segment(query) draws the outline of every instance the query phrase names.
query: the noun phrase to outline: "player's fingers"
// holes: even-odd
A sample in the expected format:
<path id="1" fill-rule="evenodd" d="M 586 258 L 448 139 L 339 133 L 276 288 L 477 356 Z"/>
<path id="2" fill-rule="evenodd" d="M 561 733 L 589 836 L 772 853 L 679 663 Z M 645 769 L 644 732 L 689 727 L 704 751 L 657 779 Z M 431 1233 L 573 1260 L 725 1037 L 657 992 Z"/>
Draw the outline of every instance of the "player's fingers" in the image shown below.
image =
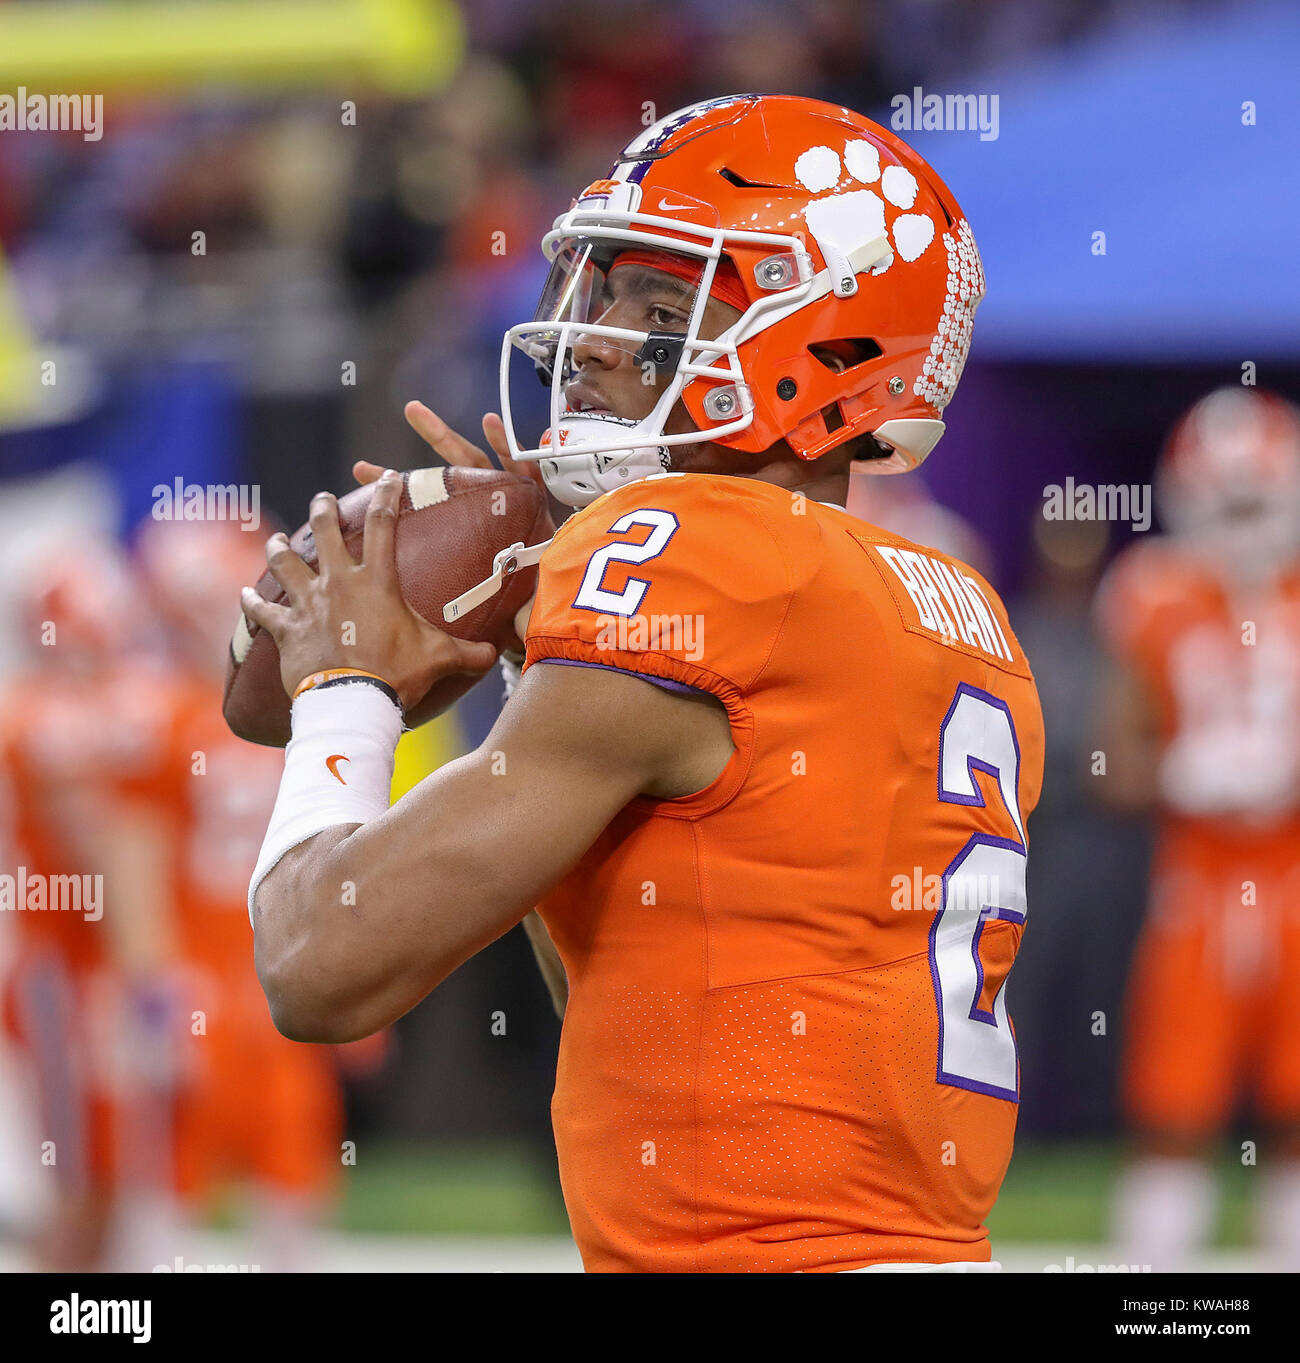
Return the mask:
<path id="1" fill-rule="evenodd" d="M 268 632 L 278 643 L 290 612 L 285 606 L 268 602 L 251 587 L 246 587 L 241 590 L 240 598 L 242 611 L 247 619 Z"/>
<path id="2" fill-rule="evenodd" d="M 503 470 L 531 478 L 541 487 L 546 488 L 539 463 L 532 460 L 515 461 L 510 454 L 503 419 L 497 413 L 486 413 L 482 423 L 485 437 L 499 460 Z"/>
<path id="3" fill-rule="evenodd" d="M 339 521 L 337 498 L 330 492 L 319 492 L 312 498 L 309 514 L 309 521 L 316 544 L 318 567 L 323 575 L 353 566 L 353 561 L 345 546 Z"/>
<path id="4" fill-rule="evenodd" d="M 384 471 L 384 467 L 367 461 L 359 460 L 354 463 L 352 470 L 354 478 L 359 485 L 367 485 L 378 481 Z"/>
<path id="5" fill-rule="evenodd" d="M 308 586 L 314 575 L 311 570 L 298 554 L 294 552 L 286 535 L 281 532 L 270 537 L 266 544 L 266 557 L 269 571 L 291 602 L 298 598 Z"/>
<path id="6" fill-rule="evenodd" d="M 367 568 L 383 577 L 391 577 L 395 571 L 395 532 L 404 481 L 399 473 L 388 469 L 379 479 L 366 512 L 363 535 L 363 562 Z"/>
<path id="7" fill-rule="evenodd" d="M 483 451 L 455 432 L 426 405 L 418 401 L 410 401 L 405 407 L 404 414 L 408 423 L 433 450 L 453 465 L 490 468 L 492 463 Z"/>
<path id="8" fill-rule="evenodd" d="M 482 429 L 490 447 L 501 462 L 502 468 L 510 471 L 516 468 L 510 453 L 503 420 L 497 413 L 486 413 L 482 420 Z"/>
<path id="9" fill-rule="evenodd" d="M 477 675 L 484 673 L 493 666 L 497 659 L 497 649 L 490 643 L 453 639 L 457 668 L 462 674 Z"/>

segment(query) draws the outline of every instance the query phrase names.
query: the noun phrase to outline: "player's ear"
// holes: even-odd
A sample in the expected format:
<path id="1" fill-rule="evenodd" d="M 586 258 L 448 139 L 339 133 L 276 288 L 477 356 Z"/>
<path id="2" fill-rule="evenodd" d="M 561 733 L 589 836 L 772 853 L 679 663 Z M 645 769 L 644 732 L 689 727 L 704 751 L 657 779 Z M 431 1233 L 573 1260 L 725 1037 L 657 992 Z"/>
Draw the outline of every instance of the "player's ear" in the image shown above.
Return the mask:
<path id="1" fill-rule="evenodd" d="M 880 347 L 868 338 L 850 338 L 846 337 L 809 345 L 809 353 L 827 369 L 838 374 L 870 359 L 876 358 L 881 354 Z"/>
<path id="2" fill-rule="evenodd" d="M 849 362 L 845 355 L 838 351 L 830 345 L 819 345 L 809 346 L 810 353 L 828 369 L 835 373 L 842 373 L 848 368 Z"/>

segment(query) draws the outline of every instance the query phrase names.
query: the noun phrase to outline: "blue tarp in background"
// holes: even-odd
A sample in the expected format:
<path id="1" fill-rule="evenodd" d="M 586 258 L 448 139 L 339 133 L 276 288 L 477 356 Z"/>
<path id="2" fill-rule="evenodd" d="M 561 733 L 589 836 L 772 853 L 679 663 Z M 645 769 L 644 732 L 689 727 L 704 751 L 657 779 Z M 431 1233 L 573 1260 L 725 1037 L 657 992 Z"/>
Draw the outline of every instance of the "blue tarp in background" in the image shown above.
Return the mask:
<path id="1" fill-rule="evenodd" d="M 989 289 L 975 328 L 976 359 L 1250 359 L 1300 355 L 1300 4 L 1265 2 L 1217 6 L 1105 30 L 1078 46 L 1044 55 L 1034 67 L 987 72 L 960 83 L 932 87 L 934 93 L 998 94 L 1000 136 L 984 142 L 973 132 L 900 132 L 945 177 L 971 221 L 986 267 Z M 1106 233 L 1106 255 L 1092 254 L 1092 233 Z M 1242 125 L 1244 102 L 1254 102 L 1256 126 Z"/>

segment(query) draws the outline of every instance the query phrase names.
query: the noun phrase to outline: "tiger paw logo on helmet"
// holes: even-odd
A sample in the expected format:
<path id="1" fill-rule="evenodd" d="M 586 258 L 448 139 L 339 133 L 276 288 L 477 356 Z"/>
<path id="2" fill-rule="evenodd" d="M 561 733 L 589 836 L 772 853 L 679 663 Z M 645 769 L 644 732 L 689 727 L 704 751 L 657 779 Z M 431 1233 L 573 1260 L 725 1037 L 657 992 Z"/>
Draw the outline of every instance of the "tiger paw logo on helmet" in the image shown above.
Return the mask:
<path id="1" fill-rule="evenodd" d="M 929 213 L 913 211 L 920 190 L 916 176 L 902 164 L 882 166 L 880 152 L 875 143 L 859 138 L 847 142 L 841 153 L 824 144 L 807 149 L 795 160 L 794 177 L 815 197 L 804 212 L 805 221 L 815 237 L 833 237 L 842 231 L 842 220 L 858 220 L 871 236 L 885 236 L 893 249 L 871 272 L 874 277 L 886 273 L 897 260 L 913 262 L 923 255 L 935 240 L 936 222 Z M 920 375 L 914 381 L 911 389 L 941 413 L 953 395 L 969 351 L 975 311 L 985 292 L 984 272 L 969 224 L 963 217 L 952 230 L 941 233 L 948 269 L 943 310 Z M 886 228 L 887 205 L 899 210 Z"/>
<path id="2" fill-rule="evenodd" d="M 812 460 L 852 440 L 862 467 L 874 472 L 906 471 L 926 459 L 944 431 L 943 417 L 966 360 L 985 279 L 973 236 L 959 205 L 931 167 L 896 135 L 851 110 L 802 97 L 748 95 L 725 96 L 679 110 L 645 130 L 622 150 L 606 178 L 585 189 L 542 241 L 551 269 L 535 319 L 507 331 L 502 355 L 502 413 L 513 458 L 538 459 L 555 495 L 574 505 L 662 468 L 674 446 L 703 440 L 758 455 L 783 440 L 798 457 Z M 595 344 L 653 364 L 648 372 L 654 408 L 644 415 L 601 412 L 591 397 L 570 409 L 563 390 L 582 369 L 573 348 Z M 615 326 L 605 312 L 607 274 L 636 268 L 671 277 L 682 299 L 680 323 L 665 327 Z M 527 356 L 551 393 L 549 435 L 533 449 L 516 436 L 508 375 L 512 349 Z M 669 414 L 682 405 L 695 429 L 667 433 Z"/>
<path id="3" fill-rule="evenodd" d="M 893 220 L 892 233 L 886 234 L 886 201 L 902 210 L 913 209 L 919 189 L 915 176 L 903 166 L 891 165 L 882 169 L 879 150 L 873 143 L 859 138 L 846 144 L 842 154 L 825 145 L 813 147 L 800 154 L 793 169 L 796 179 L 811 193 L 824 196 L 811 201 L 804 215 L 810 229 L 820 235 L 834 232 L 841 217 L 858 218 L 871 236 L 891 235 L 891 244 L 904 261 L 915 261 L 928 247 L 934 238 L 935 222 L 928 214 L 903 211 Z M 892 254 L 872 269 L 873 276 L 887 272 L 894 259 Z M 853 184 L 879 185 L 879 194 L 874 188 L 854 189 Z"/>

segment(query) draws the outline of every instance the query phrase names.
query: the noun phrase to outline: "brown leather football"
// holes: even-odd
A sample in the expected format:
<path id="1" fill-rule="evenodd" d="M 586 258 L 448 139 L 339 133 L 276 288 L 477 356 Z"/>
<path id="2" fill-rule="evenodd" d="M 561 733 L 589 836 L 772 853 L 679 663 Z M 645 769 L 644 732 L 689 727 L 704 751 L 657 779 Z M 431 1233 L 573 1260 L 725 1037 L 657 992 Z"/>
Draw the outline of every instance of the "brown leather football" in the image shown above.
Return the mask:
<path id="1" fill-rule="evenodd" d="M 459 639 L 491 642 L 500 650 L 514 642 L 513 618 L 534 592 L 537 568 L 522 568 L 506 578 L 500 593 L 449 623 L 443 621 L 443 606 L 489 576 L 495 554 L 517 542 L 530 546 L 551 536 L 553 528 L 544 491 L 531 477 L 492 469 L 448 467 L 420 469 L 403 475 L 403 490 L 395 535 L 398 580 L 406 601 L 425 619 Z M 241 616 L 228 656 L 223 714 L 231 730 L 239 737 L 263 745 L 284 747 L 290 736 L 290 700 L 281 681 L 278 651 L 271 636 Z M 373 484 L 355 489 L 339 499 L 338 508 L 344 541 L 355 560 L 361 559 L 365 513 L 373 493 Z M 413 727 L 435 717 L 473 686 L 477 678 L 456 675 L 442 680 L 407 714 L 407 723 Z M 292 547 L 314 568 L 317 553 L 310 525 L 303 525 L 291 538 Z M 257 581 L 256 590 L 266 600 L 279 603 L 285 595 L 269 571 Z"/>

